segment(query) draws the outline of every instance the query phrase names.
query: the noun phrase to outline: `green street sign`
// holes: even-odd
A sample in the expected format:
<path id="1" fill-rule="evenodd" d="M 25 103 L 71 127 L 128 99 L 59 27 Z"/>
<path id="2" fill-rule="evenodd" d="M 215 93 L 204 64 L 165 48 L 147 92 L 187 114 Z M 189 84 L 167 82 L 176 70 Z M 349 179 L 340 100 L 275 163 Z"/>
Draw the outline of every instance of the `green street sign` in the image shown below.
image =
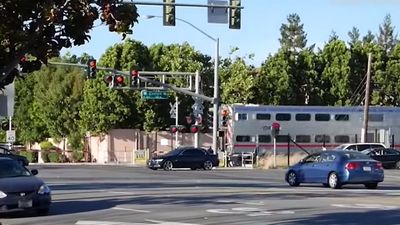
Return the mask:
<path id="1" fill-rule="evenodd" d="M 142 90 L 141 93 L 141 98 L 144 99 L 168 99 L 168 95 L 167 91 L 156 91 Z"/>

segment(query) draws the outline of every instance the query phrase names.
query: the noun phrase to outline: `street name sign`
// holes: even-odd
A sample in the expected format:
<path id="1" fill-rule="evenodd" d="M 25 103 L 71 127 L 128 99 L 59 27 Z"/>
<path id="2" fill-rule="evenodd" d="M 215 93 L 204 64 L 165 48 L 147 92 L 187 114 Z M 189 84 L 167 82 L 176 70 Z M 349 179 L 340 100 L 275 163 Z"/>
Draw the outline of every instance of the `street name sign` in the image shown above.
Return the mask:
<path id="1" fill-rule="evenodd" d="M 142 89 L 141 94 L 142 99 L 168 99 L 168 92 L 166 91 L 155 91 L 143 90 Z"/>

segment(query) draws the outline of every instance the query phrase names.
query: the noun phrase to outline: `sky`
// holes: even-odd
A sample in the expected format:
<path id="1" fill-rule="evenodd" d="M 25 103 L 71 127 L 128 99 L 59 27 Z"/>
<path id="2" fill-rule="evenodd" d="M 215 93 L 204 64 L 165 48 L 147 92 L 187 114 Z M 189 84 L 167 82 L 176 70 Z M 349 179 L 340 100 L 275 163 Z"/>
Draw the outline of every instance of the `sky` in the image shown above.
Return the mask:
<path id="1" fill-rule="evenodd" d="M 247 62 L 257 67 L 261 65 L 269 55 L 276 53 L 279 48 L 280 28 L 283 23 L 287 23 L 287 15 L 294 13 L 298 14 L 304 26 L 304 30 L 307 34 L 308 46 L 314 44 L 318 47 L 322 47 L 326 43 L 333 31 L 343 40 L 348 41 L 347 33 L 354 27 L 359 28 L 362 37 L 370 30 L 377 35 L 380 27 L 386 14 L 391 14 L 392 23 L 395 27 L 395 33 L 400 33 L 400 0 L 241 0 L 241 5 L 245 8 L 241 9 L 241 30 L 229 29 L 228 24 L 208 23 L 208 8 L 190 7 L 176 7 L 176 17 L 191 23 L 215 39 L 219 38 L 219 56 L 225 58 L 230 57 L 231 48 L 240 48 L 233 56 L 247 57 L 251 54 L 256 55 L 252 60 L 248 58 Z M 163 26 L 162 18 L 146 19 L 148 15 L 162 16 L 162 6 L 137 5 L 139 16 L 139 23 L 135 24 L 132 35 L 126 37 L 141 42 L 147 46 L 160 43 L 169 44 L 180 44 L 187 42 L 198 51 L 211 56 L 215 56 L 215 41 L 206 36 L 187 24 L 178 20 L 176 22 L 176 26 Z M 83 53 L 87 53 L 98 59 L 109 47 L 122 42 L 122 36 L 112 32 L 108 32 L 108 27 L 99 25 L 90 32 L 91 40 L 86 44 L 62 50 L 62 55 L 68 52 L 79 56 Z M 176 0 L 175 3 L 207 4 L 207 0 Z M 162 3 L 162 0 L 141 0 L 136 2 L 151 2 Z"/>

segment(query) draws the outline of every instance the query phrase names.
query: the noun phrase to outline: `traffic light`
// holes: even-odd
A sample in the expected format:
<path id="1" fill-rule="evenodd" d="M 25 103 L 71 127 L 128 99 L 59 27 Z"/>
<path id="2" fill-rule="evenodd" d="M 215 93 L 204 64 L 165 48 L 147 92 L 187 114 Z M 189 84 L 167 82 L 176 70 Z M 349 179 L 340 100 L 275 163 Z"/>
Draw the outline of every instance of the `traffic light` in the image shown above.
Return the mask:
<path id="1" fill-rule="evenodd" d="M 88 64 L 88 71 L 87 78 L 90 79 L 94 79 L 96 78 L 97 70 L 97 64 L 95 59 L 89 59 Z"/>
<path id="2" fill-rule="evenodd" d="M 229 8 L 229 28 L 232 29 L 240 29 L 241 25 L 241 13 L 240 8 Z M 239 0 L 230 0 L 230 6 L 241 6 L 241 1 Z"/>
<path id="3" fill-rule="evenodd" d="M 163 25 L 166 26 L 175 26 L 175 6 L 173 5 L 163 5 Z M 164 3 L 175 3 L 175 0 L 163 0 Z"/>
<path id="4" fill-rule="evenodd" d="M 119 87 L 123 86 L 124 82 L 124 76 L 120 75 L 115 75 L 114 80 L 114 86 L 121 86 Z"/>
<path id="5" fill-rule="evenodd" d="M 139 74 L 138 70 L 134 69 L 131 69 L 130 72 L 132 83 L 131 81 L 131 86 L 138 86 L 139 84 Z"/>
<path id="6" fill-rule="evenodd" d="M 25 56 L 22 56 L 20 59 L 19 65 L 20 67 L 20 72 L 25 73 L 30 73 L 40 69 L 42 64 L 38 59 L 34 60 L 27 60 L 29 59 Z"/>
<path id="7" fill-rule="evenodd" d="M 1 124 L 1 129 L 5 131 L 9 130 L 9 121 L 3 121 Z"/>
<path id="8" fill-rule="evenodd" d="M 192 125 L 190 128 L 191 133 L 198 133 L 200 131 L 201 127 L 198 125 Z"/>
<path id="9" fill-rule="evenodd" d="M 271 136 L 274 137 L 278 135 L 279 135 L 280 128 L 280 124 L 276 122 L 274 122 L 273 124 L 272 122 L 271 129 Z"/>
<path id="10" fill-rule="evenodd" d="M 115 85 L 115 75 L 113 74 L 108 74 L 110 75 L 105 75 L 103 78 L 104 82 L 108 84 L 109 87 L 114 87 Z"/>
<path id="11" fill-rule="evenodd" d="M 229 111 L 227 109 L 223 109 L 221 112 L 221 126 L 223 127 L 227 127 L 227 125 L 229 117 Z"/>

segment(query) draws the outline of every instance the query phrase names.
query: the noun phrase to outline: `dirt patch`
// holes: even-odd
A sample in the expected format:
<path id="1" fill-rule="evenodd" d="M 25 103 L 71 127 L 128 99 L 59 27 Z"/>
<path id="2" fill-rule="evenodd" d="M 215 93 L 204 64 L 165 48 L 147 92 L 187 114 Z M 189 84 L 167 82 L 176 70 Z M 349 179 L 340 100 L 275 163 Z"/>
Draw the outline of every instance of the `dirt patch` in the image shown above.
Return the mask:
<path id="1" fill-rule="evenodd" d="M 259 159 L 259 168 L 265 169 L 269 169 L 273 168 L 274 164 L 274 159 L 273 155 L 268 155 Z M 276 167 L 279 168 L 287 168 L 288 166 L 288 156 L 286 155 L 277 155 L 276 158 Z M 294 153 L 296 154 L 291 154 L 289 159 L 290 165 L 294 165 L 295 164 L 305 157 L 306 157 L 306 154 L 300 153 Z"/>

